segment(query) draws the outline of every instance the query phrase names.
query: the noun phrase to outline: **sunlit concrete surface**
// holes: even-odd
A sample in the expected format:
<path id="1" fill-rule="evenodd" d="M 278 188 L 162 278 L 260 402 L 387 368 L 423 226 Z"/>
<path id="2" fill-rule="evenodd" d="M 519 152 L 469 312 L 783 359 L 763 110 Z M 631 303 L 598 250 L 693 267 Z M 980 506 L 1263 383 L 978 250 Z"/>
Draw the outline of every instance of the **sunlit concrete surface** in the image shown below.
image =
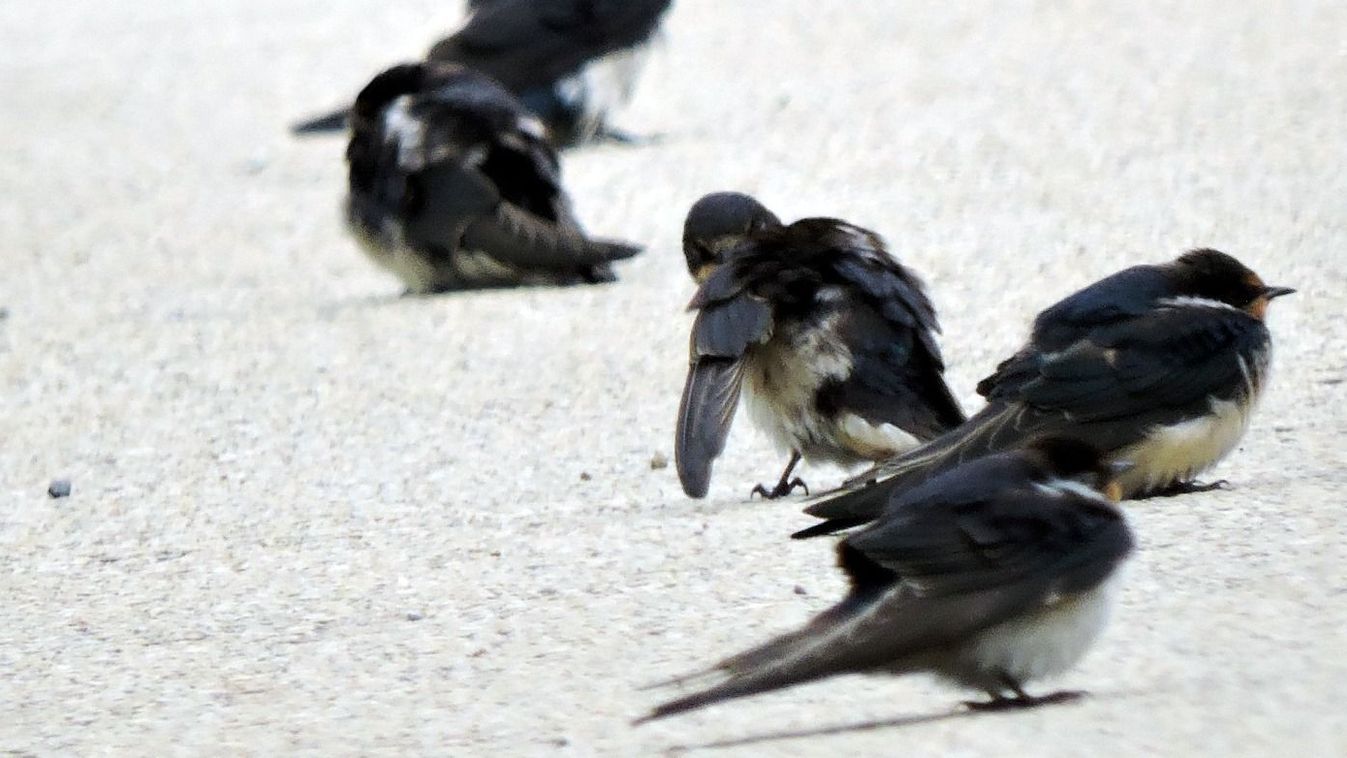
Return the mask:
<path id="1" fill-rule="evenodd" d="M 400 299 L 398 283 L 368 263 L 339 226 L 343 140 L 291 138 L 288 123 L 341 102 L 381 67 L 418 54 L 461 17 L 452 1 L 0 3 L 0 262 L 0 741 L 15 754 L 636 755 L 737 740 L 725 755 L 1340 755 L 1347 751 L 1347 535 L 1343 506 L 1347 385 L 1347 7 L 1339 2 L 1036 2 L 896 3 L 679 0 L 623 127 L 661 138 L 650 148 L 594 147 L 565 155 L 565 178 L 588 229 L 648 245 L 611 286 Z M 942 318 L 953 387 L 971 410 L 975 382 L 1016 347 L 1034 313 L 1079 286 L 1131 263 L 1166 260 L 1195 245 L 1236 253 L 1268 281 L 1301 289 L 1272 308 L 1275 374 L 1244 443 L 1216 472 L 1232 490 L 1128 505 L 1140 542 L 1114 622 L 1085 662 L 1053 685 L 1093 691 L 1083 703 L 998 716 L 958 713 L 963 694 L 924 679 L 836 679 L 631 729 L 661 695 L 637 687 L 702 665 L 802 622 L 841 594 L 829 541 L 790 542 L 785 535 L 809 523 L 796 501 L 747 501 L 751 486 L 775 477 L 783 460 L 740 418 L 706 501 L 684 499 L 668 458 L 686 357 L 688 282 L 678 245 L 683 212 L 702 192 L 723 188 L 753 192 L 784 218 L 831 214 L 877 230 L 927 281 Z M 804 468 L 814 487 L 838 483 L 841 470 Z M 48 498 L 49 481 L 70 478 L 71 497 Z"/>

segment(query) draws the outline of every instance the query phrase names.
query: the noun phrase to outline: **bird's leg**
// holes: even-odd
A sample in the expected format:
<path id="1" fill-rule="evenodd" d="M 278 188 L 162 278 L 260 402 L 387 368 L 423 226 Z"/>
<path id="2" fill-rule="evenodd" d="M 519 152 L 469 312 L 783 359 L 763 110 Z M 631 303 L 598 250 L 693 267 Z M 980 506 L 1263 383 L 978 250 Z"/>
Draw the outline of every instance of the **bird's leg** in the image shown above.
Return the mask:
<path id="1" fill-rule="evenodd" d="M 791 457 L 784 471 L 775 487 L 769 491 L 761 484 L 756 485 L 750 493 L 750 498 L 755 495 L 760 495 L 767 499 L 776 499 L 791 494 L 796 487 L 804 489 L 806 495 L 810 494 L 806 483 L 798 477 L 791 479 L 791 473 L 802 457 L 800 452 L 792 451 Z"/>
<path id="2" fill-rule="evenodd" d="M 1172 497 L 1187 494 L 1207 492 L 1230 488 L 1230 483 L 1226 480 L 1223 479 L 1208 483 L 1202 483 L 1195 481 L 1176 481 L 1165 487 L 1134 499 L 1147 499 L 1159 497 Z"/>
<path id="3" fill-rule="evenodd" d="M 967 702 L 963 704 L 971 710 L 980 711 L 993 711 L 1030 708 L 1045 705 L 1072 701 L 1083 697 L 1086 693 L 1082 691 L 1069 691 L 1065 690 L 1041 696 L 1032 696 L 1025 692 L 1019 683 L 1008 675 L 1003 674 L 1000 678 L 1004 687 L 1013 693 L 1014 697 L 1005 697 L 999 692 L 988 691 L 992 698 L 988 701 Z"/>

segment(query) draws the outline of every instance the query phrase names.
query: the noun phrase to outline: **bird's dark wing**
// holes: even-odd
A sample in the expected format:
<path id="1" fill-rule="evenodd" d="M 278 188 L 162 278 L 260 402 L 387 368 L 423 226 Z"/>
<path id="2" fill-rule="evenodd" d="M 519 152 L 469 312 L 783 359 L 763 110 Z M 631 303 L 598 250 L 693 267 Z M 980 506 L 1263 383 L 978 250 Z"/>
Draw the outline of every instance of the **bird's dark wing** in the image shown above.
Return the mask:
<path id="1" fill-rule="evenodd" d="M 960 466 L 958 470 L 934 476 L 918 485 L 895 496 L 889 508 L 911 514 L 925 514 L 929 508 L 938 516 L 948 507 L 976 508 L 982 505 L 988 495 L 1026 483 L 1033 474 L 1033 467 L 1018 453 L 1006 453 L 981 457 Z M 838 563 L 851 580 L 851 592 L 844 602 L 818 617 L 798 634 L 807 634 L 813 629 L 827 626 L 832 618 L 840 618 L 875 598 L 879 592 L 894 584 L 899 577 L 898 572 L 868 557 L 851 543 L 855 538 L 873 531 L 873 527 L 839 544 Z M 769 645 L 720 663 L 720 668 L 737 669 L 753 665 L 757 659 L 769 654 Z M 782 637 L 776 643 L 784 642 L 789 637 Z"/>
<path id="2" fill-rule="evenodd" d="M 866 294 L 884 318 L 893 323 L 912 329 L 935 365 L 942 370 L 944 366 L 935 336 L 940 331 L 934 308 L 925 293 L 924 286 L 918 276 L 889 256 L 880 237 L 867 230 L 833 219 L 806 219 L 791 226 L 797 227 L 812 223 L 826 224 L 822 233 L 828 247 L 841 252 L 832 259 L 832 265 L 840 278 Z"/>
<path id="3" fill-rule="evenodd" d="M 1035 373 L 1035 363 L 1042 354 L 1059 351 L 1086 337 L 1092 330 L 1139 316 L 1153 308 L 1158 300 L 1175 294 L 1173 285 L 1161 266 L 1141 265 L 1126 269 L 1103 279 L 1067 297 L 1041 312 L 1036 318 L 1029 343 L 1013 356 L 999 364 L 993 374 L 980 381 L 977 387 L 978 393 L 988 398 L 1012 394 Z"/>
<path id="4" fill-rule="evenodd" d="M 546 85 L 574 73 L 586 62 L 598 56 L 635 45 L 650 36 L 671 0 L 498 0 L 478 9 L 460 31 L 434 45 L 427 58 L 462 63 L 492 76 L 514 91 Z"/>
<path id="5" fill-rule="evenodd" d="M 438 249 L 451 251 L 459 249 L 465 230 L 472 224 L 494 217 L 496 209 L 501 207 L 499 193 L 494 185 L 471 166 L 453 162 L 439 162 L 407 175 L 408 198 L 404 204 L 404 232 L 407 243 L 415 249 Z"/>
<path id="6" fill-rule="evenodd" d="M 959 466 L 981 465 L 989 454 L 1008 449 L 1037 432 L 1037 428 L 1004 402 L 992 402 L 966 422 L 907 452 L 881 462 L 850 478 L 836 489 L 816 495 L 804 512 L 826 521 L 791 534 L 793 539 L 806 539 L 830 534 L 864 524 L 880 516 L 890 505 L 892 499 L 906 493 L 927 489 L 939 475 Z"/>
<path id="7" fill-rule="evenodd" d="M 1082 338 L 1092 329 L 1142 315 L 1153 308 L 1160 299 L 1176 294 L 1170 278 L 1163 267 L 1154 265 L 1139 265 L 1120 271 L 1078 291 L 1046 309 L 1036 317 L 1033 330 L 1033 340 L 1044 350 L 1049 352 L 1059 350 Z"/>
<path id="8" fill-rule="evenodd" d="M 1093 330 L 1088 338 L 1054 354 L 1036 354 L 1024 364 L 1022 379 L 999 388 L 986 407 L 966 423 L 905 454 L 880 463 L 831 492 L 821 494 L 805 513 L 829 520 L 793 534 L 797 538 L 819 537 L 875 519 L 886 508 L 891 496 L 976 457 L 1012 448 L 1035 435 L 1081 431 L 1102 449 L 1115 450 L 1135 442 L 1152 427 L 1177 423 L 1207 412 L 1210 398 L 1229 400 L 1247 395 L 1260 372 L 1251 363 L 1271 339 L 1263 322 L 1239 311 L 1218 305 L 1184 304 L 1154 308 L 1142 315 Z"/>
<path id="9" fill-rule="evenodd" d="M 835 675 L 879 668 L 901 672 L 924 652 L 948 646 L 992 626 L 1098 586 L 1132 549 L 1133 539 L 1118 510 L 1075 493 L 1049 495 L 1034 489 L 982 493 L 985 497 L 912 508 L 850 538 L 839 546 L 839 562 L 853 582 L 848 598 L 797 631 L 722 661 L 711 673 L 723 675 L 721 683 L 657 707 L 642 721 L 663 717 L 722 701 Z"/>
<path id="10" fill-rule="evenodd" d="M 1208 398 L 1231 399 L 1251 394 L 1257 371 L 1249 362 L 1271 340 L 1263 322 L 1236 309 L 1216 305 L 1182 304 L 1157 308 L 1142 316 L 1094 330 L 1090 337 L 1061 352 L 1039 357 L 1036 377 L 1024 383 L 1014 398 L 1018 404 L 1041 413 L 1054 413 L 1075 423 L 1104 422 L 1120 419 L 1155 418 L 1156 423 L 1170 423 L 1205 411 Z"/>
<path id="11" fill-rule="evenodd" d="M 742 380 L 744 355 L 750 346 L 766 340 L 772 330 L 772 315 L 770 307 L 765 301 L 749 293 L 741 291 L 726 299 L 720 299 L 701 305 L 693 325 L 690 343 L 690 365 L 678 415 L 675 450 L 676 467 L 685 493 L 692 497 L 704 497 L 709 487 L 712 464 L 722 451 L 738 404 Z M 702 296 L 705 290 L 723 285 L 723 278 L 712 277 L 699 289 L 698 296 Z"/>
<path id="12" fill-rule="evenodd" d="M 1056 595 L 1069 595 L 1091 589 L 1106 577 L 1132 548 L 1132 537 L 1119 510 L 1110 503 L 1070 491 L 1049 491 L 1032 485 L 999 490 L 991 480 L 978 497 L 971 491 L 959 502 L 934 499 L 908 505 L 894 504 L 877 523 L 848 538 L 847 543 L 874 564 L 890 571 L 928 598 L 951 597 L 993 590 L 1013 596 L 1029 587 L 1043 587 Z M 1022 605 L 1008 610 L 1023 611 L 1029 607 Z M 1043 603 L 1043 596 L 1031 602 Z"/>
<path id="13" fill-rule="evenodd" d="M 845 379 L 832 381 L 820 388 L 817 401 L 822 411 L 852 411 L 873 424 L 889 423 L 923 441 L 931 439 L 963 422 L 966 418 L 945 382 L 937 357 L 931 355 L 915 330 L 883 317 L 869 302 L 857 302 L 843 317 L 839 325 L 842 340 L 851 350 L 852 371 Z"/>
<path id="14" fill-rule="evenodd" d="M 600 267 L 612 262 L 632 257 L 640 252 L 641 247 L 623 242 L 589 238 L 569 228 L 546 222 L 508 203 L 497 205 L 492 214 L 477 218 L 462 231 L 462 244 L 465 249 L 481 251 L 502 262 L 522 268 L 537 270 L 573 271 Z"/>
<path id="15" fill-rule="evenodd" d="M 1031 342 L 1023 347 L 1012 356 L 998 364 L 994 372 L 981 380 L 975 388 L 978 393 L 989 400 L 1012 395 L 1027 381 L 1033 378 L 1036 372 L 1036 364 L 1043 352 L 1039 347 Z"/>
<path id="16" fill-rule="evenodd" d="M 678 474 L 685 494 L 694 498 L 704 497 L 709 489 L 712 464 L 722 451 L 740 398 L 743 366 L 739 359 L 703 358 L 690 365 L 680 405 L 676 434 L 675 457 Z"/>
<path id="17" fill-rule="evenodd" d="M 921 667 L 917 660 L 903 660 L 946 643 L 966 637 L 980 620 L 1005 618 L 1009 612 L 1006 606 L 1023 607 L 1024 601 L 1008 602 L 1009 593 L 1002 591 L 973 592 L 956 599 L 923 597 L 907 586 L 895 585 L 869 597 L 851 597 L 802 628 L 725 660 L 710 670 L 672 680 L 669 684 L 716 682 L 696 692 L 659 705 L 635 723 L 651 721 L 731 699 L 749 696 L 837 675 L 882 669 L 894 673 Z"/>
<path id="18" fill-rule="evenodd" d="M 839 326 L 843 342 L 852 350 L 853 371 L 847 379 L 822 388 L 819 405 L 854 412 L 873 423 L 890 423 L 924 441 L 964 421 L 964 414 L 943 379 L 944 366 L 936 339 L 939 329 L 936 316 L 919 277 L 890 257 L 881 238 L 869 231 L 835 219 L 804 219 L 791 225 L 787 232 L 815 240 L 827 254 L 819 256 L 818 266 L 826 267 L 825 280 L 839 282 L 851 301 Z"/>

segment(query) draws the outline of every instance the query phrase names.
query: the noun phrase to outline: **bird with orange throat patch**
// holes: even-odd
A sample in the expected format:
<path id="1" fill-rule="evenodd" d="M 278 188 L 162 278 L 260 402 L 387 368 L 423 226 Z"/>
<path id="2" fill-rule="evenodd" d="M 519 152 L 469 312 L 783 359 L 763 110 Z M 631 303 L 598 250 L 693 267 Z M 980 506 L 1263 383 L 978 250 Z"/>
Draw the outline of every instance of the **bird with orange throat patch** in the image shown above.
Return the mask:
<path id="1" fill-rule="evenodd" d="M 918 448 L 876 465 L 805 509 L 825 522 L 795 533 L 796 539 L 828 534 L 870 521 L 881 513 L 892 496 L 930 476 L 977 457 L 1014 448 L 1038 434 L 1070 434 L 1097 444 L 1111 459 L 1131 465 L 1120 481 L 1125 499 L 1208 490 L 1223 483 L 1199 484 L 1194 479 L 1229 454 L 1243 435 L 1268 375 L 1272 339 L 1264 320 L 1269 302 L 1295 290 L 1268 284 L 1234 257 L 1215 250 L 1200 248 L 1165 264 L 1136 266 L 1114 274 L 1058 302 L 1037 316 L 1029 341 L 977 386 L 989 403 L 964 424 Z"/>

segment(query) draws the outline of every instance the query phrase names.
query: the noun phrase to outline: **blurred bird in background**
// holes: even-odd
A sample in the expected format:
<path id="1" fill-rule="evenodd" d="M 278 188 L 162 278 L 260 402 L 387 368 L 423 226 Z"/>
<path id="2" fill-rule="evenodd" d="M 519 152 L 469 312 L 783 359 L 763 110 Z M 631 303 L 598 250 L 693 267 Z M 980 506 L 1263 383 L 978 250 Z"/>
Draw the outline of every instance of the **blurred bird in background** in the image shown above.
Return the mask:
<path id="1" fill-rule="evenodd" d="M 680 480 L 687 495 L 702 498 L 708 491 L 712 463 L 722 451 L 744 386 L 753 418 L 791 458 L 775 487 L 756 486 L 753 493 L 778 498 L 805 484 L 791 475 L 800 459 L 849 465 L 888 458 L 961 423 L 965 417 L 943 379 L 935 313 L 916 275 L 893 259 L 878 235 L 834 218 L 807 218 L 786 226 L 753 198 L 737 193 L 714 193 L 696 201 L 685 219 L 683 245 L 689 272 L 700 285 L 688 309 L 697 313 L 692 329 L 689 370 L 678 415 L 675 451 Z"/>
<path id="2" fill-rule="evenodd" d="M 348 148 L 349 188 L 345 209 L 348 226 L 373 260 L 397 275 L 412 294 L 476 287 L 607 282 L 614 278 L 610 263 L 637 254 L 639 246 L 588 238 L 574 218 L 555 154 L 544 138 L 541 124 L 507 91 L 490 78 L 460 66 L 438 63 L 400 65 L 378 75 L 361 92 L 352 111 L 352 131 Z"/>
<path id="3" fill-rule="evenodd" d="M 490 76 L 516 95 L 545 125 L 549 141 L 558 148 L 596 140 L 634 141 L 633 137 L 610 126 L 610 116 L 630 101 L 651 43 L 672 0 L 476 0 L 468 4 L 472 14 L 462 29 L 436 43 L 427 54 L 427 61 L 457 63 Z M 307 134 L 340 130 L 346 126 L 349 112 L 345 108 L 294 125 L 294 133 Z"/>

